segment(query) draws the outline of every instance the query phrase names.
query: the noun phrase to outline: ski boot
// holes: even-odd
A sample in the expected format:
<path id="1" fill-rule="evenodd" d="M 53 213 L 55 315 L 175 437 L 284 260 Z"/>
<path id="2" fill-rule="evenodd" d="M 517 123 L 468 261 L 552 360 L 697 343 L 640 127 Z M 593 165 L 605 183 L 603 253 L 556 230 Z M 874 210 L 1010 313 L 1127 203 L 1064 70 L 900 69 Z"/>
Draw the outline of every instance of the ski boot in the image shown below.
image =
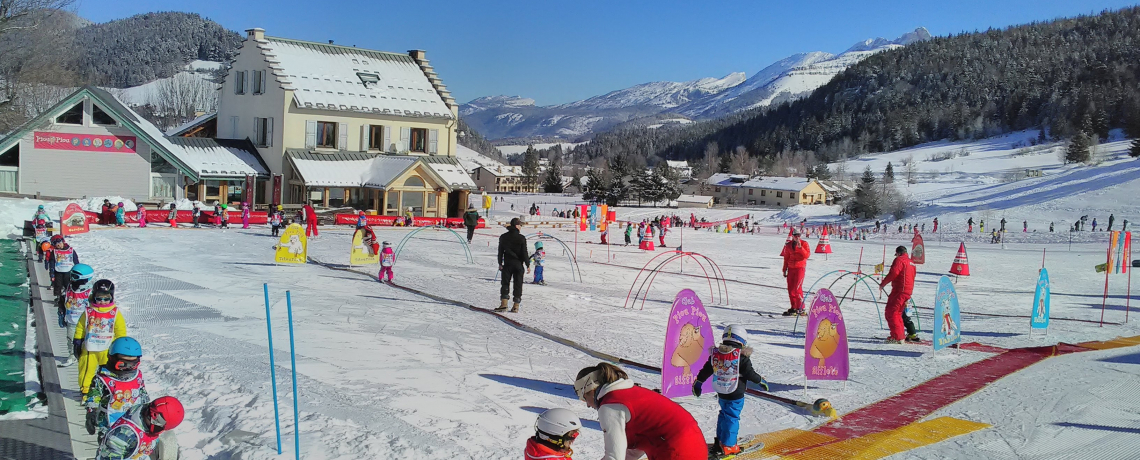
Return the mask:
<path id="1" fill-rule="evenodd" d="M 511 309 L 510 310 L 511 313 L 518 313 L 519 311 L 520 303 L 518 302 L 514 302 Z M 505 309 L 505 304 L 504 307 Z"/>
<path id="2" fill-rule="evenodd" d="M 503 312 L 507 311 L 508 307 L 507 306 L 508 300 L 506 299 L 501 299 L 501 303 L 499 307 L 493 310 L 495 312 Z"/>
<path id="3" fill-rule="evenodd" d="M 708 458 L 711 459 L 719 458 L 722 452 L 722 448 L 718 438 L 714 437 L 713 443 L 707 445 L 708 449 Z"/>
<path id="4" fill-rule="evenodd" d="M 918 334 L 908 334 L 905 339 L 905 342 L 910 343 L 920 343 L 921 339 L 916 335 Z"/>
<path id="5" fill-rule="evenodd" d="M 885 344 L 900 344 L 903 342 L 899 340 L 892 338 L 888 338 L 885 340 Z"/>

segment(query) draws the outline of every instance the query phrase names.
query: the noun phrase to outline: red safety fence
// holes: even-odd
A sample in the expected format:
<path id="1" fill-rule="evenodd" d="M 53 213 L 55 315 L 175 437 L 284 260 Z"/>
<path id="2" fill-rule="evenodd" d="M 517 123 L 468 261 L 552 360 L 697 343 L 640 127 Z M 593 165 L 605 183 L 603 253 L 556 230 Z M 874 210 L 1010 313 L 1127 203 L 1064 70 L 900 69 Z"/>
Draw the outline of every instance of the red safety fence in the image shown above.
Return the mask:
<path id="1" fill-rule="evenodd" d="M 168 222 L 169 210 L 146 210 L 146 218 L 148 223 Z M 268 213 L 261 211 L 251 211 L 249 221 L 252 224 L 268 224 Z M 193 218 L 192 211 L 184 210 L 178 210 L 176 216 L 177 223 L 193 223 Z M 208 211 L 203 210 L 200 214 L 199 223 L 209 224 L 214 221 L 214 213 L 212 210 Z M 138 224 L 137 211 L 129 211 L 124 213 L 124 222 L 130 224 Z M 100 221 L 100 214 L 95 212 L 88 211 L 84 211 L 88 222 L 92 224 L 98 224 Z M 229 213 L 229 223 L 241 222 L 241 210 L 231 210 Z"/>
<path id="2" fill-rule="evenodd" d="M 712 222 L 696 222 L 696 226 L 701 228 L 727 224 L 732 224 L 744 220 L 748 219 L 750 215 L 746 215 L 740 216 L 736 218 Z"/>
<path id="3" fill-rule="evenodd" d="M 413 226 L 419 227 L 430 226 L 438 226 L 442 225 L 448 227 L 455 228 L 464 227 L 463 218 L 444 218 L 422 217 L 413 217 Z M 395 226 L 397 220 L 403 221 L 403 216 L 365 215 L 366 219 L 369 225 L 374 226 Z M 359 215 L 357 214 L 336 214 L 334 223 L 338 225 L 356 225 Z M 486 228 L 485 222 L 481 217 L 477 228 Z"/>

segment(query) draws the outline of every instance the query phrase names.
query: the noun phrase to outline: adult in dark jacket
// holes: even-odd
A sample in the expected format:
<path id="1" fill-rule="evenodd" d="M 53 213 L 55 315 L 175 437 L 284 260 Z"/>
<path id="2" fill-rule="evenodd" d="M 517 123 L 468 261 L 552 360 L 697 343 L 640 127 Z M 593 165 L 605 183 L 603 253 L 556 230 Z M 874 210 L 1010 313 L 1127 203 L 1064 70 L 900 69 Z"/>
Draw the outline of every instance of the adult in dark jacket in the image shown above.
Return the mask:
<path id="1" fill-rule="evenodd" d="M 520 233 L 521 221 L 517 218 L 513 218 L 507 228 L 507 232 L 499 236 L 498 253 L 497 258 L 501 275 L 501 305 L 494 311 L 499 312 L 506 311 L 511 287 L 513 283 L 513 304 L 510 312 L 518 312 L 521 301 L 525 265 L 525 274 L 530 274 L 530 257 L 525 236 Z"/>
<path id="2" fill-rule="evenodd" d="M 889 283 L 892 288 L 885 310 L 885 314 L 891 335 L 887 343 L 899 343 L 905 340 L 909 342 L 915 342 L 919 341 L 912 324 L 905 328 L 906 332 L 904 336 L 904 313 L 906 302 L 911 298 L 916 272 L 916 267 L 909 257 L 905 246 L 897 246 L 896 251 L 896 256 L 892 263 L 891 268 L 880 284 L 881 291 Z M 905 322 L 910 322 L 907 317 Z"/>
<path id="3" fill-rule="evenodd" d="M 475 230 L 478 225 L 479 217 L 478 212 L 473 205 L 469 205 L 468 209 L 463 216 L 463 220 L 467 230 L 467 242 L 470 243 L 472 242 Z"/>

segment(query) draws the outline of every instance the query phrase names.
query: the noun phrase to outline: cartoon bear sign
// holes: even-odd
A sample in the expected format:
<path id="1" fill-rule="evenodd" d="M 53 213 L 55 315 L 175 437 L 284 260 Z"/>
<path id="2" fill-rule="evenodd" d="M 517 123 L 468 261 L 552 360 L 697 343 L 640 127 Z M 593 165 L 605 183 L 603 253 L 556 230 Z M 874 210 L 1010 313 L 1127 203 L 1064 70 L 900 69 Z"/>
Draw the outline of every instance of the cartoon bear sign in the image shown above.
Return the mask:
<path id="1" fill-rule="evenodd" d="M 307 262 L 307 238 L 301 225 L 295 223 L 288 226 L 281 236 L 279 242 L 275 247 L 276 252 L 275 257 L 275 262 L 282 263 L 303 264 Z"/>

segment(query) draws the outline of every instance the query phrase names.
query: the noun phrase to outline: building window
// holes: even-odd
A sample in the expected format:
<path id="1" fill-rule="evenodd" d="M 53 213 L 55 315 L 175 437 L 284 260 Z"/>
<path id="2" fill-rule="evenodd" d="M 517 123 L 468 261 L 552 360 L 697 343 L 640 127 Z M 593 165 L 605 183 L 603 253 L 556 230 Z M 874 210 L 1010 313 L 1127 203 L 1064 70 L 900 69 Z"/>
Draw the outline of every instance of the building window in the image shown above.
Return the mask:
<path id="1" fill-rule="evenodd" d="M 753 189 L 749 189 L 748 191 L 748 195 L 753 195 Z"/>
<path id="2" fill-rule="evenodd" d="M 205 198 L 212 198 L 216 199 L 220 198 L 221 181 L 213 180 L 206 180 L 205 183 Z"/>
<path id="3" fill-rule="evenodd" d="M 789 198 L 793 198 L 792 199 L 796 198 L 795 193 L 796 192 L 790 192 L 789 194 Z"/>
<path id="4" fill-rule="evenodd" d="M 256 95 L 264 93 L 263 81 L 264 75 L 264 71 L 252 71 L 252 93 Z"/>
<path id="5" fill-rule="evenodd" d="M 410 138 L 409 151 L 416 152 L 426 153 L 427 149 L 427 129 L 419 128 L 412 128 L 410 132 Z"/>
<path id="6" fill-rule="evenodd" d="M 255 118 L 255 133 L 254 143 L 259 147 L 266 147 L 270 146 L 270 136 L 272 131 L 271 122 L 272 119 L 268 118 Z"/>
<path id="7" fill-rule="evenodd" d="M 384 127 L 380 125 L 369 125 L 369 141 L 368 150 L 385 150 L 384 143 Z"/>
<path id="8" fill-rule="evenodd" d="M 235 71 L 234 90 L 235 94 L 245 94 L 245 86 L 247 71 Z"/>
<path id="9" fill-rule="evenodd" d="M 781 191 L 777 191 L 776 193 L 776 197 L 778 198 L 782 198 L 783 197 L 783 193 Z"/>
<path id="10" fill-rule="evenodd" d="M 115 125 L 117 124 L 113 118 L 109 116 L 106 112 L 96 105 L 92 104 L 92 120 L 93 124 L 100 125 Z"/>
<path id="11" fill-rule="evenodd" d="M 761 200 L 760 203 L 761 205 L 765 205 L 766 203 L 766 201 L 765 200 Z"/>
<path id="12" fill-rule="evenodd" d="M 761 194 L 759 195 L 763 196 L 766 196 L 766 190 L 761 190 Z"/>
<path id="13" fill-rule="evenodd" d="M 715 187 L 715 192 L 721 192 L 721 188 L 719 187 Z"/>
<path id="14" fill-rule="evenodd" d="M 83 104 L 79 103 L 56 118 L 56 123 L 82 125 L 83 123 Z"/>
<path id="15" fill-rule="evenodd" d="M 336 148 L 337 136 L 337 124 L 332 122 L 325 122 L 317 121 L 317 147 L 328 148 Z"/>
<path id="16" fill-rule="evenodd" d="M 228 190 L 226 203 L 240 203 L 245 201 L 244 186 L 244 180 L 234 180 L 232 181 L 228 181 Z"/>

